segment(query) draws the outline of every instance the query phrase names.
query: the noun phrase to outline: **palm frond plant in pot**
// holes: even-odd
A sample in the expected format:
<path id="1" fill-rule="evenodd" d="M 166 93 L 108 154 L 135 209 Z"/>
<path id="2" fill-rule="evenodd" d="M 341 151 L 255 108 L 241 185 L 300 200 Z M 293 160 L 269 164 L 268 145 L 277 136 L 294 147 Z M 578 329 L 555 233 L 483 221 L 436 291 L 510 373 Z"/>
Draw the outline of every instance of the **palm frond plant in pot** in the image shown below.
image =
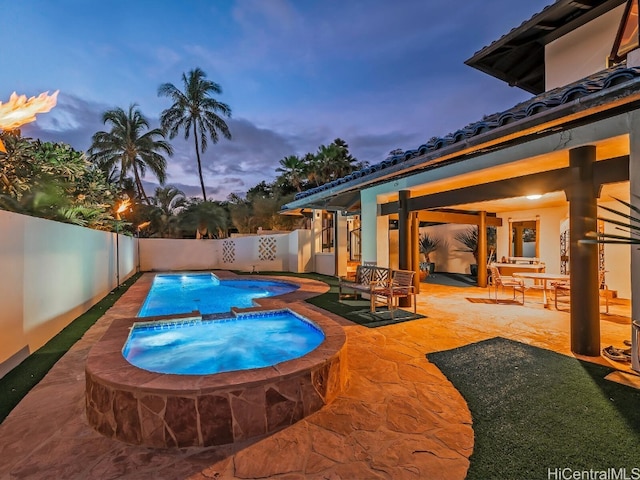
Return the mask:
<path id="1" fill-rule="evenodd" d="M 465 247 L 455 251 L 472 253 L 476 264 L 470 264 L 470 271 L 472 276 L 477 276 L 479 262 L 478 261 L 479 254 L 478 247 L 478 235 L 479 227 L 475 226 L 462 231 L 457 232 L 453 237 Z M 485 264 L 491 261 L 496 250 L 497 231 L 493 225 L 486 228 L 486 234 L 488 254 Z"/>
<path id="2" fill-rule="evenodd" d="M 597 206 L 602 209 L 626 219 L 625 221 L 604 217 L 597 216 L 597 220 L 614 225 L 616 230 L 619 230 L 625 234 L 621 235 L 599 232 L 591 232 L 587 233 L 587 239 L 580 241 L 586 243 L 624 244 L 640 245 L 640 208 L 618 198 L 612 197 L 616 201 L 627 207 L 631 210 L 632 214 L 628 214 L 624 212 L 602 205 Z"/>
<path id="3" fill-rule="evenodd" d="M 424 279 L 430 274 L 434 273 L 435 267 L 435 263 L 431 261 L 430 255 L 438 249 L 441 244 L 441 240 L 427 233 L 425 233 L 419 236 L 419 250 L 422 255 L 424 255 L 424 261 L 420 263 L 421 281 L 424 271 Z"/>
<path id="4" fill-rule="evenodd" d="M 463 245 L 465 248 L 456 249 L 456 251 L 463 252 L 472 253 L 476 263 L 470 265 L 470 271 L 472 276 L 477 276 L 478 262 L 478 227 L 470 227 L 465 230 L 459 231 L 454 234 L 454 239 Z"/>
<path id="5" fill-rule="evenodd" d="M 630 203 L 615 197 L 611 197 L 615 200 L 629 209 L 630 213 L 618 210 L 602 205 L 597 207 L 625 219 L 621 220 L 614 218 L 597 216 L 597 220 L 613 225 L 615 230 L 619 230 L 622 234 L 602 232 L 588 232 L 585 239 L 581 239 L 579 243 L 625 244 L 630 245 L 640 245 L 640 207 L 635 206 Z M 640 347 L 639 343 L 640 335 L 640 320 L 633 318 L 631 335 L 632 339 L 630 356 L 626 351 L 610 346 L 603 349 L 603 354 L 611 359 L 611 353 L 621 355 L 624 361 L 631 360 L 631 369 L 640 373 L 640 358 L 639 351 Z M 637 199 L 640 197 L 633 195 Z"/>

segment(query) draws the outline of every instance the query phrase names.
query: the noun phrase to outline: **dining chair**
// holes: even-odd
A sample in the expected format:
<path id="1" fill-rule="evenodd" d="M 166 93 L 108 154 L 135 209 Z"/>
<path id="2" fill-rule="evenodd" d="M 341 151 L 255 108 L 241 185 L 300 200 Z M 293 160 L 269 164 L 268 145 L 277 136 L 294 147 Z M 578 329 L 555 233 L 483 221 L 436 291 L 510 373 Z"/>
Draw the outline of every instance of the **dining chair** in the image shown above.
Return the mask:
<path id="1" fill-rule="evenodd" d="M 495 297 L 495 302 L 498 303 L 498 289 L 500 288 L 509 287 L 513 289 L 513 300 L 516 300 L 516 292 L 520 292 L 522 295 L 522 305 L 524 305 L 525 293 L 525 288 L 524 280 L 510 276 L 505 276 L 500 274 L 498 267 L 493 264 L 489 265 L 491 280 L 489 284 L 489 295 L 491 299 L 491 289 L 494 290 Z"/>

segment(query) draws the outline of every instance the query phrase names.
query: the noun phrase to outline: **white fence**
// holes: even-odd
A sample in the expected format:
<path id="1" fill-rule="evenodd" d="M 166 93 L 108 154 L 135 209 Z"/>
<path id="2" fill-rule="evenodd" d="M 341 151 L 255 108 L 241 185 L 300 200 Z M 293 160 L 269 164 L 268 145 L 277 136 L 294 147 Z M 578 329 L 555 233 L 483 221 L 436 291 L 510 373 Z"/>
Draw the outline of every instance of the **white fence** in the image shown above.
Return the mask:
<path id="1" fill-rule="evenodd" d="M 116 287 L 119 278 L 121 283 L 139 268 L 144 271 L 194 270 L 217 269 L 306 272 L 312 271 L 311 248 L 311 232 L 303 230 L 287 234 L 254 236 L 220 240 L 137 239 L 112 233 L 104 232 L 12 213 L 0 210 L 0 262 L 2 274 L 0 278 L 0 378 Z"/>
<path id="2" fill-rule="evenodd" d="M 2 270 L 0 277 L 0 377 L 59 332 L 75 318 L 87 310 L 116 286 L 118 272 L 122 281 L 135 270 L 135 239 L 120 235 L 116 247 L 116 234 L 0 211 L 0 263 Z M 116 259 L 119 259 L 119 272 L 116 266 Z"/>
<path id="3" fill-rule="evenodd" d="M 142 271 L 164 271 L 222 269 L 249 271 L 274 271 L 307 272 L 311 271 L 311 230 L 299 230 L 286 234 L 247 236 L 217 240 L 167 239 L 139 239 L 140 267 Z"/>

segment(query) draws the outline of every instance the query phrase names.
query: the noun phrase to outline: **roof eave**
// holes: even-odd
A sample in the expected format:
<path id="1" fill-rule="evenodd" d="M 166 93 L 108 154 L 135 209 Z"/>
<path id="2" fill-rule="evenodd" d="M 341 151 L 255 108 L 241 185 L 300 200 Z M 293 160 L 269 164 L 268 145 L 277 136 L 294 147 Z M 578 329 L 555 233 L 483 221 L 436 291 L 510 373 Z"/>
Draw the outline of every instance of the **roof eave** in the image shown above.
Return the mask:
<path id="1" fill-rule="evenodd" d="M 519 143 L 534 135 L 538 138 L 545 133 L 551 134 L 560 126 L 586 119 L 592 116 L 606 112 L 614 115 L 613 110 L 622 107 L 628 110 L 635 108 L 640 101 L 640 76 L 611 88 L 577 99 L 540 113 L 488 131 L 433 152 L 419 156 L 385 169 L 308 196 L 285 205 L 286 209 L 292 209 L 304 207 L 322 208 L 327 205 L 336 197 L 379 184 L 391 177 L 404 176 L 435 166 L 446 161 L 461 161 L 490 149 L 499 149 Z"/>
<path id="2" fill-rule="evenodd" d="M 463 63 L 505 82 L 512 86 L 516 86 L 534 94 L 541 94 L 544 90 L 544 85 L 537 83 L 530 83 L 509 74 L 510 68 L 493 68 L 495 60 L 491 58 L 494 54 L 500 56 L 499 50 L 504 49 L 509 55 L 516 50 L 522 50 L 522 57 L 527 58 L 533 55 L 532 51 L 542 48 L 549 43 L 625 2 L 627 0 L 605 0 L 598 4 L 594 2 L 585 3 L 574 0 L 558 0 L 489 45 L 481 49 Z M 569 9 L 568 17 L 574 16 L 570 21 L 558 22 L 557 16 L 561 11 Z M 541 74 L 544 80 L 544 54 L 538 60 L 541 64 L 536 67 L 539 79 Z M 534 29 L 539 33 L 531 34 Z"/>

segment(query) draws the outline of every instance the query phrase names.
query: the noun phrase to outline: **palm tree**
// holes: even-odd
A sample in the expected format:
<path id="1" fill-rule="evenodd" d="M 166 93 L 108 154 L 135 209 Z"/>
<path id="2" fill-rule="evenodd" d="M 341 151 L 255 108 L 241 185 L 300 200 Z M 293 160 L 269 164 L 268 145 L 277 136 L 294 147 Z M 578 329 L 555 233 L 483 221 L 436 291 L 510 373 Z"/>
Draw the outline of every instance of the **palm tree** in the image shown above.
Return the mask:
<path id="1" fill-rule="evenodd" d="M 92 145 L 88 151 L 90 160 L 105 172 L 111 172 L 119 166 L 119 174 L 118 185 L 122 187 L 128 172 L 133 171 L 135 184 L 138 196 L 148 204 L 151 204 L 144 190 L 141 179 L 146 173 L 147 168 L 153 173 L 162 186 L 166 178 L 166 160 L 162 153 L 172 156 L 173 152 L 171 145 L 164 140 L 166 134 L 160 129 L 149 129 L 149 123 L 135 104 L 131 104 L 127 112 L 120 108 L 106 111 L 103 115 L 103 123 L 112 125 L 110 132 L 100 131 L 92 136 Z"/>
<path id="2" fill-rule="evenodd" d="M 304 157 L 309 166 L 309 179 L 313 181 L 318 185 L 323 184 L 347 175 L 351 173 L 356 169 L 365 167 L 367 162 L 358 162 L 349 152 L 347 143 L 343 140 L 338 138 L 328 145 L 320 145 L 316 154 L 310 158 Z"/>
<path id="3" fill-rule="evenodd" d="M 170 186 L 156 188 L 155 195 L 151 200 L 156 210 L 152 220 L 152 226 L 162 237 L 177 235 L 179 228 L 178 215 L 188 204 L 185 194 L 181 190 L 174 186 Z"/>
<path id="4" fill-rule="evenodd" d="M 229 224 L 226 210 L 217 202 L 197 200 L 184 208 L 180 214 L 180 222 L 183 228 L 188 230 L 195 231 L 196 238 L 220 238 L 226 236 L 226 232 Z"/>
<path id="5" fill-rule="evenodd" d="M 282 177 L 294 187 L 298 192 L 302 191 L 301 187 L 303 179 L 306 173 L 306 163 L 296 155 L 291 155 L 284 158 L 279 161 L 280 167 L 276 168 L 276 171 L 282 173 Z"/>
<path id="6" fill-rule="evenodd" d="M 210 97 L 213 93 L 220 94 L 222 90 L 220 85 L 212 81 L 206 79 L 206 75 L 199 67 L 182 75 L 184 93 L 170 83 L 162 84 L 158 90 L 158 95 L 168 97 L 174 102 L 172 106 L 162 112 L 161 117 L 162 127 L 169 132 L 169 136 L 172 140 L 180 130 L 184 130 L 184 138 L 188 139 L 193 132 L 198 170 L 204 202 L 207 200 L 203 177 L 200 151 L 205 152 L 207 147 L 207 137 L 215 143 L 219 142 L 219 133 L 229 140 L 231 136 L 227 125 L 218 112 L 227 117 L 231 117 L 231 110 L 229 106 Z"/>
<path id="7" fill-rule="evenodd" d="M 157 187 L 155 191 L 155 195 L 153 198 L 153 204 L 161 210 L 167 216 L 175 215 L 179 212 L 181 208 L 185 207 L 187 203 L 186 197 L 183 191 L 172 185 L 169 185 L 165 187 Z"/>

